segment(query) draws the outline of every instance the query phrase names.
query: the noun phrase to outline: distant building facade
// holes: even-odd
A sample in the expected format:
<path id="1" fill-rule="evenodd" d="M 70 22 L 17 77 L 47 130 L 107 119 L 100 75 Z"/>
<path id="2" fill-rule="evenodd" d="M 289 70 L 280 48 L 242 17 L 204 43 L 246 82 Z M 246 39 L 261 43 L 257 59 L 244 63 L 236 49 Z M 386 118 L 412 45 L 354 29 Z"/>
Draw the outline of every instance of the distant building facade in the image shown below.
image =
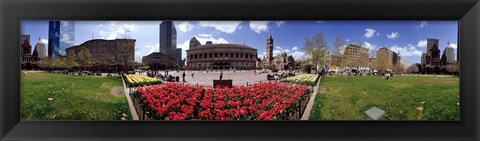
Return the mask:
<path id="1" fill-rule="evenodd" d="M 345 60 L 345 56 L 342 54 L 332 54 L 331 57 L 331 62 L 330 60 L 331 64 L 329 65 L 333 66 L 337 66 L 339 67 L 344 65 L 342 64 Z"/>
<path id="2" fill-rule="evenodd" d="M 421 60 L 421 65 L 426 65 L 426 57 L 427 53 L 422 53 Z"/>
<path id="3" fill-rule="evenodd" d="M 353 44 L 349 44 L 345 49 L 344 53 L 347 64 L 348 67 L 355 68 L 355 67 L 359 68 L 363 67 L 367 67 L 369 59 L 369 49 L 367 48 L 362 47 L 358 45 Z"/>
<path id="4" fill-rule="evenodd" d="M 256 67 L 257 59 L 257 49 L 248 46 L 236 44 L 214 44 L 210 41 L 203 45 L 193 47 L 186 51 L 187 53 L 187 68 L 193 70 L 216 69 L 253 69 Z M 196 38 L 192 38 L 193 41 Z"/>
<path id="5" fill-rule="evenodd" d="M 112 40 L 94 39 L 85 42 L 79 45 L 71 47 L 66 49 L 67 57 L 71 55 L 78 55 L 79 52 L 84 49 L 88 49 L 92 56 L 95 65 L 112 66 L 123 66 L 121 67 L 117 68 L 121 70 L 124 66 L 124 60 L 125 58 L 128 64 L 134 62 L 135 43 L 136 39 L 118 39 Z M 128 45 L 124 47 L 119 46 L 122 44 Z"/>
<path id="6" fill-rule="evenodd" d="M 32 55 L 32 48 L 30 44 L 29 38 L 23 38 L 25 39 L 20 39 L 24 41 L 23 42 L 20 47 L 21 49 L 21 69 L 32 69 L 35 65 L 37 61 L 37 59 L 36 57 Z M 24 36 L 22 37 L 26 37 L 28 36 Z"/>
<path id="7" fill-rule="evenodd" d="M 391 50 L 386 47 L 383 47 L 381 48 L 377 51 L 376 56 L 377 60 L 379 58 L 385 59 L 387 62 L 388 63 L 392 66 L 399 64 L 399 55 L 395 52 Z"/>
<path id="8" fill-rule="evenodd" d="M 192 37 L 190 41 L 189 46 L 190 49 L 193 48 L 200 46 L 201 46 L 201 43 L 194 37 Z"/>
<path id="9" fill-rule="evenodd" d="M 154 52 L 142 58 L 142 63 L 146 64 L 147 65 L 153 70 L 161 70 L 175 68 L 176 62 L 177 64 L 176 58 L 170 55 L 165 54 L 160 52 Z"/>

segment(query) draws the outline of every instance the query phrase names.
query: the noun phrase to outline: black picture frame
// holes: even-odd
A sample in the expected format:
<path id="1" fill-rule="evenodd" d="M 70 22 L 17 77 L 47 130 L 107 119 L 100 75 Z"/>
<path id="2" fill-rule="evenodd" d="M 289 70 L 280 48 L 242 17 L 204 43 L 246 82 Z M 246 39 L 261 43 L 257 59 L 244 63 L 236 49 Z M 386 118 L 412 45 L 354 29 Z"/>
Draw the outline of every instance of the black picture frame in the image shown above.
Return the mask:
<path id="1" fill-rule="evenodd" d="M 0 45 L 0 69 L 0 140 L 277 140 L 363 140 L 374 141 L 395 140 L 478 141 L 480 136 L 479 127 L 479 75 L 480 5 L 478 0 L 125 0 L 121 1 L 102 0 L 0 0 Z M 456 121 L 167 121 L 20 121 L 20 70 L 20 52 L 18 48 L 21 20 L 459 20 L 459 53 L 461 62 L 460 72 L 461 121 Z"/>

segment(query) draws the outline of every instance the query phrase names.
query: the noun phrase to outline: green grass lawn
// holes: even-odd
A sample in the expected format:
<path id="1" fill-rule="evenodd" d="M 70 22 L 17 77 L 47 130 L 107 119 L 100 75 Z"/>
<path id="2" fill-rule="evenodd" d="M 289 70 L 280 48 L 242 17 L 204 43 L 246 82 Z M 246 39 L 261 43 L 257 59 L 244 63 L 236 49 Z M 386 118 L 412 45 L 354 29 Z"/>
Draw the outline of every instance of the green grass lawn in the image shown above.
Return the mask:
<path id="1" fill-rule="evenodd" d="M 129 108 L 124 94 L 122 81 L 120 77 L 105 77 L 83 76 L 73 76 L 61 74 L 56 74 L 39 72 L 35 73 L 21 74 L 21 119 L 24 120 L 120 120 L 123 116 L 127 119 L 131 119 Z"/>
<path id="2" fill-rule="evenodd" d="M 323 77 L 319 87 L 319 92 L 315 100 L 310 118 L 312 120 L 371 120 L 364 112 L 374 106 L 385 111 L 385 114 L 378 120 L 460 120 L 460 115 L 459 96 L 459 78 L 455 77 L 439 77 L 435 80 L 430 76 L 395 76 L 393 80 L 385 80 L 378 76 L 350 77 Z M 418 110 L 420 106 L 424 110 Z"/>

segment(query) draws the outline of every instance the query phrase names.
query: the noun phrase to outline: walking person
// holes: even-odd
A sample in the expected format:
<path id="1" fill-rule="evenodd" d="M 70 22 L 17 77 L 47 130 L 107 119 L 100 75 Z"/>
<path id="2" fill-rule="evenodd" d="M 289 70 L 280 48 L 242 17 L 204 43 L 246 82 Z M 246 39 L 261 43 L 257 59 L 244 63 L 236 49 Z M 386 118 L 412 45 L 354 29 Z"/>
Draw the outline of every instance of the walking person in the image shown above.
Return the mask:
<path id="1" fill-rule="evenodd" d="M 185 82 L 185 73 L 184 71 L 182 75 L 183 79 L 183 82 Z"/>
<path id="2" fill-rule="evenodd" d="M 223 72 L 221 72 L 220 75 L 220 80 L 222 80 L 223 76 Z"/>
<path id="3" fill-rule="evenodd" d="M 194 78 L 194 72 L 192 72 L 192 78 Z"/>

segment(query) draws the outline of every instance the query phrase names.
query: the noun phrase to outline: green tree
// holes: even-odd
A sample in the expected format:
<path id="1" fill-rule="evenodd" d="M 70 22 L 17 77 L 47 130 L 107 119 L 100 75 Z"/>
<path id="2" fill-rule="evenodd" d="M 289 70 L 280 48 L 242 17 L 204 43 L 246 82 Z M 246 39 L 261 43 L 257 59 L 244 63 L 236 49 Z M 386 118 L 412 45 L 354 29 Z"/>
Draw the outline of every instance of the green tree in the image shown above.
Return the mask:
<path id="1" fill-rule="evenodd" d="M 458 63 L 454 63 L 454 64 L 447 65 L 446 70 L 449 72 L 455 74 L 453 75 L 457 75 L 459 72 L 459 68 Z"/>
<path id="2" fill-rule="evenodd" d="M 46 59 L 39 61 L 38 66 L 43 69 L 51 69 L 53 65 L 53 59 L 52 59 L 49 57 L 46 58 Z"/>
<path id="3" fill-rule="evenodd" d="M 78 67 L 81 65 L 78 63 L 78 59 L 77 54 L 73 53 L 69 54 L 68 53 L 66 60 L 66 68 L 70 68 L 69 69 Z"/>
<path id="4" fill-rule="evenodd" d="M 53 68 L 58 69 L 56 70 L 60 69 L 64 69 L 67 68 L 66 62 L 66 58 L 65 57 L 61 57 L 61 58 L 55 60 L 53 64 Z"/>
<path id="5" fill-rule="evenodd" d="M 85 67 L 90 67 L 92 66 L 94 61 L 93 60 L 93 56 L 88 48 L 85 48 L 81 50 L 77 55 L 77 61 L 80 66 Z"/>

